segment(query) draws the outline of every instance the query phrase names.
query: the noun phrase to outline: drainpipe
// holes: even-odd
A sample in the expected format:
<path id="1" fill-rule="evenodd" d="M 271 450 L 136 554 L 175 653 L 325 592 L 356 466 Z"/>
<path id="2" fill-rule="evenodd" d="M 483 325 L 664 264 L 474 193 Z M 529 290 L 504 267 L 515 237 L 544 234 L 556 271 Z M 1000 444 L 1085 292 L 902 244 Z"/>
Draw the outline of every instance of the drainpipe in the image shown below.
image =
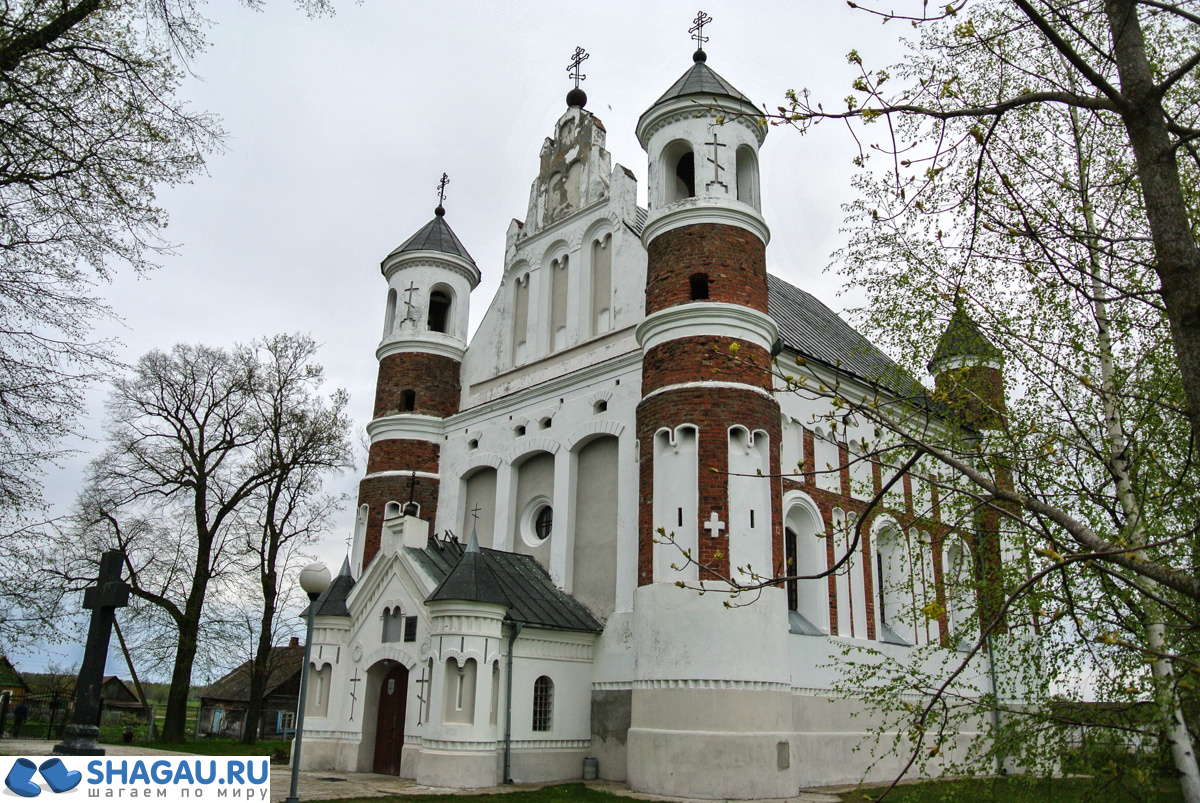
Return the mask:
<path id="1" fill-rule="evenodd" d="M 511 768 L 511 732 L 514 646 L 516 640 L 524 625 L 518 622 L 513 622 L 511 627 L 508 645 L 507 666 L 506 697 L 505 733 L 503 784 L 513 784 L 510 772 Z"/>

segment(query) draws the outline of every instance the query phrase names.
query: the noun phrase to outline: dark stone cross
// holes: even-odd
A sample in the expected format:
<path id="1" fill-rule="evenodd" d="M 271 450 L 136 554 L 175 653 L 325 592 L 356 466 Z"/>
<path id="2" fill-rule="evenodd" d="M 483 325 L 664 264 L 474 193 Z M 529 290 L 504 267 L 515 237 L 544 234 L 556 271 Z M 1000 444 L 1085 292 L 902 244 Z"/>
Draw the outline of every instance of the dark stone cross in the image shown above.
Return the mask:
<path id="1" fill-rule="evenodd" d="M 130 586 L 121 579 L 121 571 L 125 556 L 120 550 L 108 550 L 101 557 L 98 577 L 95 584 L 85 589 L 83 607 L 92 611 L 84 654 L 77 682 L 72 723 L 66 726 L 64 740 L 55 746 L 53 753 L 59 755 L 105 755 L 105 750 L 97 746 L 98 722 L 101 711 L 101 689 L 116 609 L 128 605 Z"/>

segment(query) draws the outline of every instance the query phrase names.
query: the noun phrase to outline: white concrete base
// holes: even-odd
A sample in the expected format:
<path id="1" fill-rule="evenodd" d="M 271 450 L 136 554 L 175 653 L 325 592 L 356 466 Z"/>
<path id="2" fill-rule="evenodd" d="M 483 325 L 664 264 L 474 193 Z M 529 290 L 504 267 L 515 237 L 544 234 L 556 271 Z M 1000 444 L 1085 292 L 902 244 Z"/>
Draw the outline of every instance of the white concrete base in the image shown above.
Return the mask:
<path id="1" fill-rule="evenodd" d="M 434 787 L 463 788 L 477 788 L 494 786 L 502 781 L 496 751 L 450 751 L 422 749 L 417 764 L 415 776 L 418 784 Z"/>
<path id="2" fill-rule="evenodd" d="M 628 743 L 628 782 L 632 790 L 660 795 L 707 799 L 736 799 L 785 798 L 793 796 L 799 787 L 794 770 L 790 766 L 780 768 L 781 763 L 791 764 L 792 748 L 789 741 L 793 735 L 785 732 L 742 733 L 656 730 L 645 728 L 630 728 Z M 779 760 L 781 742 L 788 757 L 786 763 Z"/>
<path id="3" fill-rule="evenodd" d="M 312 771 L 333 772 L 351 770 L 357 766 L 360 740 L 316 738 L 307 735 L 303 742 L 300 760 L 302 771 Z"/>

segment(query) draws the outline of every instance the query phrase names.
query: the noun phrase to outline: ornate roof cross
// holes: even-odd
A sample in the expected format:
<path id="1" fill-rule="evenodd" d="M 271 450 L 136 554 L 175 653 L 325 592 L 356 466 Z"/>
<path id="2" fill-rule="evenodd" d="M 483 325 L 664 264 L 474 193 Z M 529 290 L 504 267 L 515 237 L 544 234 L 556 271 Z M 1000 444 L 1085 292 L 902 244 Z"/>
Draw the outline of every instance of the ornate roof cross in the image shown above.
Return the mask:
<path id="1" fill-rule="evenodd" d="M 479 518 L 478 513 L 481 508 L 478 504 L 470 511 L 472 516 L 475 523 L 477 524 L 478 518 Z"/>
<path id="2" fill-rule="evenodd" d="M 701 10 L 697 15 L 693 21 L 693 25 L 688 32 L 692 34 L 692 38 L 696 41 L 698 50 L 702 50 L 704 43 L 708 41 L 708 37 L 703 36 L 703 27 L 713 21 L 713 18 Z"/>
<path id="3" fill-rule="evenodd" d="M 409 516 L 413 516 L 417 515 L 417 507 L 414 499 L 416 474 L 415 470 L 410 474 L 409 487 L 409 500 L 406 504 L 403 511 L 404 515 Z"/>
<path id="4" fill-rule="evenodd" d="M 445 198 L 445 189 L 450 181 L 447 174 L 444 172 L 438 184 L 439 201 L 438 206 L 439 208 L 443 207 Z"/>
<path id="5" fill-rule="evenodd" d="M 591 56 L 581 47 L 577 45 L 567 69 L 570 78 L 574 80 L 576 89 L 580 88 L 580 82 L 587 77 L 579 71 L 583 61 L 587 60 Z"/>

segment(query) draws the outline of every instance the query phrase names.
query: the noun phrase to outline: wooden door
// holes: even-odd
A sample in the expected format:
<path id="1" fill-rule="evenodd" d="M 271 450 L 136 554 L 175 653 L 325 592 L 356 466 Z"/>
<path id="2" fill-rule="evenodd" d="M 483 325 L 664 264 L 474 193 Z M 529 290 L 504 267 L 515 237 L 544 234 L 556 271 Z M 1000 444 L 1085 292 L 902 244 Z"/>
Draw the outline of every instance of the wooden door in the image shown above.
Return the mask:
<path id="1" fill-rule="evenodd" d="M 373 772 L 399 776 L 401 768 L 401 757 L 404 740 L 404 730 L 407 695 L 408 675 L 407 669 L 402 665 L 398 665 L 389 672 L 384 679 L 379 694 L 374 760 Z"/>

